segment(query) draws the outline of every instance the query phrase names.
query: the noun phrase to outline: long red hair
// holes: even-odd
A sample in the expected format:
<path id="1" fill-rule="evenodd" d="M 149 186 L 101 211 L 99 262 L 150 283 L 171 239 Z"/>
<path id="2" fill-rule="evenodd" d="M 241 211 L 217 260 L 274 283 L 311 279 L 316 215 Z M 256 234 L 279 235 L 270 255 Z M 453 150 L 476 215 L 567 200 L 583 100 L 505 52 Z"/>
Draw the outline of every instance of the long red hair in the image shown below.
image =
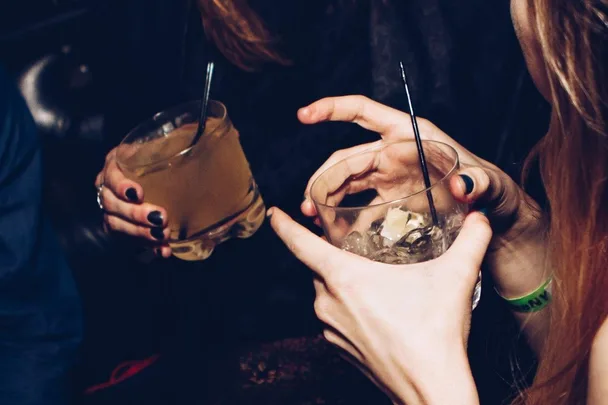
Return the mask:
<path id="1" fill-rule="evenodd" d="M 516 402 L 534 405 L 586 404 L 589 358 L 594 337 L 608 315 L 608 60 L 608 0 L 530 0 L 533 21 L 542 51 L 551 90 L 552 116 L 550 128 L 536 150 L 550 207 L 550 226 L 549 237 L 554 278 L 554 300 L 549 308 L 550 324 L 549 334 L 539 358 L 537 373 L 532 387 Z"/>
<path id="2" fill-rule="evenodd" d="M 277 39 L 272 36 L 261 19 L 249 5 L 247 0 L 197 0 L 200 9 L 205 33 L 208 38 L 229 61 L 241 69 L 247 71 L 256 70 L 266 63 L 289 64 L 289 60 L 282 56 L 276 49 Z"/>

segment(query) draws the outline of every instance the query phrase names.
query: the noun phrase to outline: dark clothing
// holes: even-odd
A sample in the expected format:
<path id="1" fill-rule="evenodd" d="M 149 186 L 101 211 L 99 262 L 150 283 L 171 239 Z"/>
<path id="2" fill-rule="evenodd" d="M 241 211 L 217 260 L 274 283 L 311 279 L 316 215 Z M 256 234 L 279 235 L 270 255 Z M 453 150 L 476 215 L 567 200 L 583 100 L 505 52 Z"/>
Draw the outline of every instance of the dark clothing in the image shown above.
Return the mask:
<path id="1" fill-rule="evenodd" d="M 34 123 L 24 102 L 4 71 L 0 69 L 0 403 L 4 405 L 63 405 L 69 402 L 69 386 L 68 373 L 75 359 L 76 351 L 81 340 L 81 317 L 79 300 L 71 273 L 62 255 L 54 235 L 42 211 L 42 177 L 41 152 Z"/>
<path id="2" fill-rule="evenodd" d="M 362 94 L 404 110 L 406 103 L 398 72 L 398 60 L 403 60 L 410 76 L 417 115 L 431 120 L 472 151 L 503 166 L 507 170 L 517 163 L 542 132 L 531 125 L 544 116 L 535 109 L 540 99 L 527 75 L 509 16 L 509 2 L 434 0 L 389 1 L 259 0 L 250 2 L 279 40 L 278 47 L 294 63 L 287 67 L 270 64 L 257 73 L 241 72 L 206 43 L 195 1 L 132 0 L 123 8 L 121 0 L 108 9 L 109 31 L 104 37 L 105 60 L 114 60 L 115 66 L 106 86 L 117 96 L 109 147 L 115 146 L 131 127 L 156 112 L 183 101 L 200 97 L 208 54 L 214 54 L 217 66 L 211 96 L 225 103 L 230 116 L 241 135 L 241 141 L 267 206 L 278 206 L 303 224 L 311 223 L 298 210 L 307 180 L 333 151 L 377 139 L 377 135 L 347 123 L 324 123 L 308 127 L 296 120 L 296 109 L 325 96 Z M 218 247 L 209 260 L 198 263 L 174 261 L 158 298 L 165 301 L 167 312 L 159 321 L 168 325 L 167 346 L 177 350 L 177 356 L 199 351 L 200 342 L 267 338 L 308 333 L 318 327 L 312 309 L 313 294 L 310 271 L 291 255 L 266 224 L 254 237 L 245 241 L 230 241 Z M 477 312 L 495 317 L 490 311 L 483 312 L 484 297 Z M 491 294 L 491 286 L 486 285 L 483 296 Z"/>

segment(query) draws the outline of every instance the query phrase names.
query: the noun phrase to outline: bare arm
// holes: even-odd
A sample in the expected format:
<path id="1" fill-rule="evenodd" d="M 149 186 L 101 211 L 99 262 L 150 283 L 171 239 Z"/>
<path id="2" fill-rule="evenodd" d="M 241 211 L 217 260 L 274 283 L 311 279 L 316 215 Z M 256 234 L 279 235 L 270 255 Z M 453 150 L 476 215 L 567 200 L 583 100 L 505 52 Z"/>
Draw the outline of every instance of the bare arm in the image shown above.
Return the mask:
<path id="1" fill-rule="evenodd" d="M 516 298 L 524 296 L 534 291 L 551 276 L 550 271 L 551 267 L 547 259 L 546 238 L 546 233 L 539 220 L 531 220 L 522 222 L 522 229 L 514 229 L 516 237 L 509 240 L 499 238 L 493 242 L 493 246 L 486 259 L 492 273 L 498 294 L 506 298 Z M 548 313 L 546 307 L 538 312 L 526 313 L 512 311 L 531 347 L 537 355 L 541 352 L 548 330 Z"/>
<path id="2" fill-rule="evenodd" d="M 588 395 L 587 405 L 608 405 L 608 318 L 607 318 L 595 337 L 591 352 L 589 370 Z"/>

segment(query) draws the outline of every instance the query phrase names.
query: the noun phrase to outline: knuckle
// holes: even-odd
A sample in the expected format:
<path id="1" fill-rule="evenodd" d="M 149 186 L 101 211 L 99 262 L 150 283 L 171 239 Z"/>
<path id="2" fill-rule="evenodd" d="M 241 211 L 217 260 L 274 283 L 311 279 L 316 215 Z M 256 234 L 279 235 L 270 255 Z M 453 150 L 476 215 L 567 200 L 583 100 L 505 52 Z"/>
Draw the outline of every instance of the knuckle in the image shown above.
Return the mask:
<path id="1" fill-rule="evenodd" d="M 127 204 L 128 207 L 126 209 L 130 215 L 133 221 L 143 224 L 148 224 L 149 222 L 147 217 L 148 213 L 154 210 L 147 207 L 137 206 L 133 204 Z"/>
<path id="2" fill-rule="evenodd" d="M 477 168 L 478 172 L 477 180 L 479 184 L 478 185 L 480 192 L 484 192 L 490 190 L 492 184 L 488 175 L 485 170 L 481 168 Z"/>
<path id="3" fill-rule="evenodd" d="M 104 214 L 104 221 L 111 230 L 118 231 L 120 228 L 118 222 L 118 220 L 115 216 L 107 214 Z"/>
<path id="4" fill-rule="evenodd" d="M 433 125 L 431 121 L 425 118 L 421 117 L 417 117 L 417 120 L 420 126 L 426 130 L 429 130 L 429 128 L 432 124 Z"/>
<path id="5" fill-rule="evenodd" d="M 364 104 L 370 100 L 368 97 L 361 95 L 356 95 L 352 96 L 353 103 L 354 101 L 357 105 L 359 107 L 363 106 Z"/>
<path id="6" fill-rule="evenodd" d="M 120 182 L 124 177 L 122 173 L 118 167 L 114 163 L 110 163 L 106 168 L 106 173 L 105 177 L 108 184 L 111 187 L 115 190 Z"/>
<path id="7" fill-rule="evenodd" d="M 489 168 L 486 173 L 488 185 L 489 190 L 493 199 L 500 199 L 504 198 L 507 190 L 506 189 L 504 180 L 500 174 Z"/>
<path id="8" fill-rule="evenodd" d="M 325 340 L 332 344 L 337 346 L 339 343 L 338 339 L 336 334 L 329 329 L 324 329 L 323 332 L 323 336 Z"/>
<path id="9" fill-rule="evenodd" d="M 138 207 L 133 204 L 122 201 L 119 201 L 117 204 L 121 213 L 124 217 L 128 219 L 132 222 L 140 222 L 144 223 L 147 221 L 140 221 L 140 216 L 137 209 Z"/>
<path id="10" fill-rule="evenodd" d="M 356 107 L 353 120 L 355 122 L 359 122 L 361 119 L 365 114 L 365 107 L 367 103 L 368 99 L 364 96 L 358 95 L 355 99 L 355 103 Z"/>
<path id="11" fill-rule="evenodd" d="M 104 210 L 112 212 L 115 210 L 113 199 L 111 198 L 110 197 L 109 193 L 112 193 L 104 187 L 101 193 L 100 194 L 100 200 L 104 208 Z"/>
<path id="12" fill-rule="evenodd" d="M 293 238 L 288 241 L 287 242 L 287 247 L 295 256 L 299 256 L 300 254 L 300 248 L 296 238 Z"/>
<path id="13" fill-rule="evenodd" d="M 299 257 L 300 253 L 302 253 L 301 245 L 303 240 L 304 232 L 301 230 L 293 230 L 291 236 L 286 242 L 288 249 L 295 255 Z M 277 225 L 279 233 L 284 233 L 281 225 Z M 274 220 L 274 218 L 271 219 Z"/>
<path id="14" fill-rule="evenodd" d="M 136 226 L 135 235 L 139 237 L 156 241 L 156 240 L 151 234 L 151 228 L 148 228 L 140 226 Z"/>
<path id="15" fill-rule="evenodd" d="M 324 263 L 325 268 L 329 269 L 326 279 L 328 286 L 335 294 L 339 294 L 351 289 L 352 287 L 353 280 L 349 272 L 345 271 L 341 268 L 333 266 L 333 263 L 331 263 L 331 259 L 327 259 Z"/>
<path id="16" fill-rule="evenodd" d="M 316 315 L 318 319 L 324 323 L 329 323 L 329 304 L 327 299 L 323 296 L 317 296 L 314 302 L 314 310 Z"/>
<path id="17" fill-rule="evenodd" d="M 480 233 L 481 232 L 485 232 L 490 230 L 490 224 L 488 218 L 484 215 L 480 213 L 476 212 L 475 212 L 471 214 L 471 225 L 473 225 L 477 227 Z"/>
<path id="18" fill-rule="evenodd" d="M 116 152 L 116 148 L 114 148 L 106 155 L 105 162 L 107 163 L 114 159 L 115 157 Z"/>
<path id="19" fill-rule="evenodd" d="M 485 182 L 485 184 L 489 184 L 493 182 L 490 176 L 491 174 L 490 169 L 485 168 L 481 166 L 477 166 L 475 169 L 479 174 L 479 180 Z"/>
<path id="20" fill-rule="evenodd" d="M 334 151 L 328 160 L 327 163 L 334 163 L 342 160 L 345 156 L 345 150 L 341 149 L 343 150 Z"/>

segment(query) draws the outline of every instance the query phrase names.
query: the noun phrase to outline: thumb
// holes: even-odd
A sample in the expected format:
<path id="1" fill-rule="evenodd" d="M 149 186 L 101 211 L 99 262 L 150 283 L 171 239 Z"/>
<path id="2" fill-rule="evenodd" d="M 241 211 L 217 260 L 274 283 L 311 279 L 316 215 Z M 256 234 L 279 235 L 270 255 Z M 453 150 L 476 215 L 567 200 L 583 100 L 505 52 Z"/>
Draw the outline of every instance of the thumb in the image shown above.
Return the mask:
<path id="1" fill-rule="evenodd" d="M 282 211 L 275 207 L 268 210 L 268 214 L 271 226 L 279 237 L 296 257 L 317 274 L 324 279 L 333 270 L 343 266 L 350 258 L 347 253 L 335 247 L 314 234 L 304 227 L 296 222 Z"/>
<path id="2" fill-rule="evenodd" d="M 492 237 L 492 230 L 486 216 L 479 212 L 473 212 L 468 215 L 458 236 L 446 254 L 451 259 L 461 263 L 465 263 L 469 267 L 479 269 L 482 263 Z"/>

